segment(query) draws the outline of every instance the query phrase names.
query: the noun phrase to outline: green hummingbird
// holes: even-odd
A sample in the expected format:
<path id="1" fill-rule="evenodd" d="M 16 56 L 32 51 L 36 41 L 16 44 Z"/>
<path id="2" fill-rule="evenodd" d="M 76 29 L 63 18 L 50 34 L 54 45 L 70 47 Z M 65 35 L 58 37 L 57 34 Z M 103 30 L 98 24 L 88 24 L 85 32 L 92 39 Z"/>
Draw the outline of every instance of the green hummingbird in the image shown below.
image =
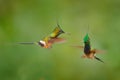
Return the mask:
<path id="1" fill-rule="evenodd" d="M 66 40 L 62 38 L 59 38 L 60 35 L 64 33 L 65 33 L 61 28 L 59 24 L 57 24 L 57 27 L 53 30 L 51 34 L 45 37 L 41 40 L 37 42 L 22 42 L 19 44 L 35 44 L 39 45 L 44 48 L 51 48 L 52 46 L 52 44 L 61 42 L 65 42 Z"/>
<path id="2" fill-rule="evenodd" d="M 84 39 L 84 46 L 74 46 L 76 47 L 85 49 L 84 50 L 84 55 L 82 57 L 84 58 L 95 59 L 99 61 L 104 63 L 104 61 L 103 61 L 99 58 L 95 56 L 97 52 L 101 52 L 99 50 L 95 49 L 91 49 L 90 40 L 88 33 L 87 33 L 84 38 L 83 41 Z"/>

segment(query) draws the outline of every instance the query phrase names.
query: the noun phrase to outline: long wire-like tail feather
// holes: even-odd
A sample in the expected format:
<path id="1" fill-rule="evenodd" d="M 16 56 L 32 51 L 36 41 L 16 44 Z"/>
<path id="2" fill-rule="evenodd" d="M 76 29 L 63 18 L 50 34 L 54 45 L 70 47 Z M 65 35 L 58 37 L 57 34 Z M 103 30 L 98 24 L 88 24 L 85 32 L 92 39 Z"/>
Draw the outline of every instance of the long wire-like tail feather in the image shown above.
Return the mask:
<path id="1" fill-rule="evenodd" d="M 20 42 L 16 44 L 21 44 L 28 45 L 35 44 L 35 42 Z"/>
<path id="2" fill-rule="evenodd" d="M 104 63 L 104 61 L 103 61 L 99 58 L 95 56 L 94 56 L 96 60 L 97 60 Z"/>

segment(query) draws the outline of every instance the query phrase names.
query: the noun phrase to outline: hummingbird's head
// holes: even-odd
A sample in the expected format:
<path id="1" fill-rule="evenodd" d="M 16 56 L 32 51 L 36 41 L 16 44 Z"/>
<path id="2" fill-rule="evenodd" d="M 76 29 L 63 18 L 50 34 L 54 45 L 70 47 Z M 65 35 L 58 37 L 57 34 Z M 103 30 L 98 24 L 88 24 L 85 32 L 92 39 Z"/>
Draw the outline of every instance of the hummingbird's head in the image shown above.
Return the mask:
<path id="1" fill-rule="evenodd" d="M 84 43 L 89 43 L 90 41 L 90 39 L 87 33 L 86 36 L 84 38 Z"/>
<path id="2" fill-rule="evenodd" d="M 59 32 L 59 34 L 66 33 L 61 29 Z"/>
<path id="3" fill-rule="evenodd" d="M 40 40 L 38 43 L 41 47 L 47 46 L 46 45 L 45 41 Z"/>

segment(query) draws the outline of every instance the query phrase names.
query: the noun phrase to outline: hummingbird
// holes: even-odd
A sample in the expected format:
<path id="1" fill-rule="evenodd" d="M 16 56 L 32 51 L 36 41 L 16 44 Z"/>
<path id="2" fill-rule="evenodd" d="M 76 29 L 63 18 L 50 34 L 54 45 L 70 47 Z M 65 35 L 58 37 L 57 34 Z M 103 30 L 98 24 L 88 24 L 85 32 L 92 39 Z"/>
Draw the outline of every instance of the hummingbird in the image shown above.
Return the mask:
<path id="1" fill-rule="evenodd" d="M 22 42 L 18 44 L 35 44 L 39 45 L 44 48 L 51 48 L 54 43 L 66 42 L 64 41 L 67 41 L 63 38 L 59 38 L 60 35 L 64 33 L 65 33 L 61 28 L 59 24 L 58 23 L 56 28 L 55 26 L 55 28 L 50 35 L 49 35 L 45 37 L 41 40 L 37 42 Z"/>
<path id="2" fill-rule="evenodd" d="M 95 59 L 99 61 L 104 63 L 104 61 L 103 61 L 99 58 L 96 56 L 96 53 L 100 51 L 96 49 L 91 49 L 90 39 L 88 33 L 87 33 L 84 38 L 83 41 L 84 39 L 84 46 L 74 46 L 76 47 L 85 49 L 84 50 L 84 54 L 81 56 L 84 58 Z"/>

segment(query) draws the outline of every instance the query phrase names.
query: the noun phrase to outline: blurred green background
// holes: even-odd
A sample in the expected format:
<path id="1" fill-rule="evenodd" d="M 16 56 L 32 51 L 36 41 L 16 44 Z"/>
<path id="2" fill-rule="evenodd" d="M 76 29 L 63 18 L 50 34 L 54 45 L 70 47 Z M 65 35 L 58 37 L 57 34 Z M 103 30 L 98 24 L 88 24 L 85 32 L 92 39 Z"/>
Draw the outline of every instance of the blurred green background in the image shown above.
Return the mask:
<path id="1" fill-rule="evenodd" d="M 0 0 L 0 80 L 120 80 L 120 55 L 119 51 L 120 49 L 119 45 L 120 39 L 119 34 L 120 36 L 120 0 Z M 67 42 L 62 44 L 54 44 L 52 49 L 44 49 L 39 46 L 33 45 L 16 45 L 16 42 L 27 42 L 38 41 L 47 35 L 51 33 L 51 32 L 56 26 L 57 19 L 62 29 L 66 32 L 69 32 L 71 35 L 64 34 L 60 36 L 67 39 Z M 81 58 L 83 52 L 82 50 L 71 47 L 71 45 L 83 45 L 83 38 L 88 31 L 88 24 L 89 26 L 89 34 L 91 39 L 91 43 L 92 47 L 101 50 L 105 50 L 105 53 L 96 55 L 104 61 L 106 62 L 104 64 L 96 60 L 84 59 Z"/>

